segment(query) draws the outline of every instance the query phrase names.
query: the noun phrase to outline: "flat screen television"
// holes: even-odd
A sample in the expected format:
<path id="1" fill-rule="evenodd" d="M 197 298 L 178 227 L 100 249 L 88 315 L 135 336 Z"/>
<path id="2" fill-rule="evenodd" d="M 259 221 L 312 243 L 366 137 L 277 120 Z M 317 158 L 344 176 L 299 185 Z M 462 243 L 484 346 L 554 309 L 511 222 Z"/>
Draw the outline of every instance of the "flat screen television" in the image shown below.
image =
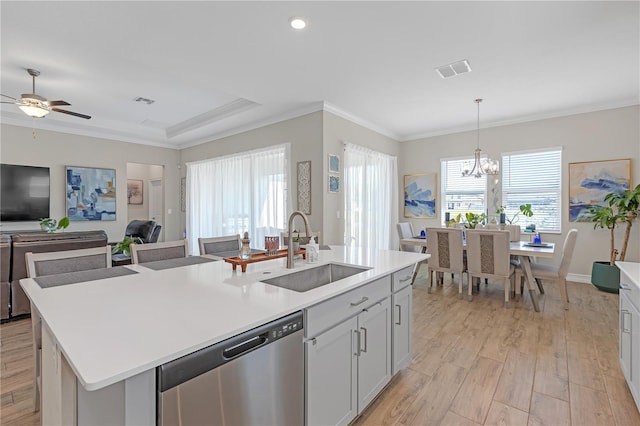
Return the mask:
<path id="1" fill-rule="evenodd" d="M 0 164 L 0 221 L 36 221 L 50 216 L 50 170 L 46 167 L 41 167 L 6 164 Z"/>

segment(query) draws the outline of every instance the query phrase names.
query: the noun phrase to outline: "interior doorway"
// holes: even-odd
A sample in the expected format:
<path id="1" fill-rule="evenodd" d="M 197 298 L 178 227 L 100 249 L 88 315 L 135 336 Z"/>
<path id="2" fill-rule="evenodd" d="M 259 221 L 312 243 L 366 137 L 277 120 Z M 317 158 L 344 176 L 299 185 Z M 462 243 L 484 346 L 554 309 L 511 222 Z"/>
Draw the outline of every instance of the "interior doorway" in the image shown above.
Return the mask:
<path id="1" fill-rule="evenodd" d="M 163 227 L 160 235 L 157 241 L 164 241 L 164 224 L 163 220 L 164 202 L 164 166 L 160 165 L 155 165 L 135 163 L 127 163 L 127 181 L 134 184 L 138 187 L 142 188 L 142 194 L 135 197 L 127 197 L 127 215 L 128 223 L 133 220 L 154 220 Z"/>

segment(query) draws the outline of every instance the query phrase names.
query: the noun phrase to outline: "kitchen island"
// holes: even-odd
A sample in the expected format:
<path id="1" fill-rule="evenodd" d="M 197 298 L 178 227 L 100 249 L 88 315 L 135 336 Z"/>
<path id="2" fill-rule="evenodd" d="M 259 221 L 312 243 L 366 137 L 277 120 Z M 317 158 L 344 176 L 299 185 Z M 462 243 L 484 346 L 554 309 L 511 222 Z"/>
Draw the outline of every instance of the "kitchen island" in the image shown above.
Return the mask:
<path id="1" fill-rule="evenodd" d="M 331 250 L 320 250 L 318 264 L 335 263 L 364 266 L 371 269 L 306 292 L 298 292 L 266 284 L 262 280 L 317 266 L 297 259 L 294 270 L 285 269 L 286 259 L 277 259 L 250 265 L 246 273 L 235 271 L 226 263 L 218 261 L 156 271 L 140 265 L 130 266 L 137 274 L 42 289 L 34 279 L 22 280 L 21 285 L 43 318 L 43 424 L 77 423 L 77 416 L 124 424 L 154 424 L 156 419 L 155 394 L 155 368 L 163 364 L 286 315 L 315 305 L 411 266 L 428 257 L 424 254 L 331 246 Z"/>

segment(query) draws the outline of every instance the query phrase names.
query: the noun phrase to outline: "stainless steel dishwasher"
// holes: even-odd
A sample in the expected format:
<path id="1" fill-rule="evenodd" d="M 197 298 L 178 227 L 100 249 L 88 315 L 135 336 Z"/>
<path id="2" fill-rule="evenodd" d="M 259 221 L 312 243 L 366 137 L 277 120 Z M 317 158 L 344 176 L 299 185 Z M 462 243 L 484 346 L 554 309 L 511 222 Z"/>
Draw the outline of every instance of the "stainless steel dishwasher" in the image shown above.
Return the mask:
<path id="1" fill-rule="evenodd" d="M 304 421 L 304 368 L 303 317 L 302 312 L 297 312 L 157 367 L 157 425 L 302 425 Z"/>

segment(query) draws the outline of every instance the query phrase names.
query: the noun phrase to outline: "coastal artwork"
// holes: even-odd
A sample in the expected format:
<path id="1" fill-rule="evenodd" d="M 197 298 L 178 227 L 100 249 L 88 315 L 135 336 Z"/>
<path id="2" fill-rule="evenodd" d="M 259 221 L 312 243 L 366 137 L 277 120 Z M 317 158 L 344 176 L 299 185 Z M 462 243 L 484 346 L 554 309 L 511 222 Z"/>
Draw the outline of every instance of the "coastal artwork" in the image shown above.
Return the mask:
<path id="1" fill-rule="evenodd" d="M 108 169 L 66 166 L 66 214 L 71 221 L 107 221 L 116 220 L 116 190 L 115 169 Z"/>
<path id="2" fill-rule="evenodd" d="M 586 216 L 590 207 L 597 205 L 605 205 L 604 198 L 610 192 L 621 192 L 629 189 L 631 185 L 631 159 L 626 159 L 573 163 L 569 163 L 569 222 L 576 222 L 587 221 Z"/>
<path id="3" fill-rule="evenodd" d="M 437 178 L 435 173 L 429 174 L 404 175 L 404 217 L 411 218 L 435 218 L 437 215 L 436 210 Z"/>

